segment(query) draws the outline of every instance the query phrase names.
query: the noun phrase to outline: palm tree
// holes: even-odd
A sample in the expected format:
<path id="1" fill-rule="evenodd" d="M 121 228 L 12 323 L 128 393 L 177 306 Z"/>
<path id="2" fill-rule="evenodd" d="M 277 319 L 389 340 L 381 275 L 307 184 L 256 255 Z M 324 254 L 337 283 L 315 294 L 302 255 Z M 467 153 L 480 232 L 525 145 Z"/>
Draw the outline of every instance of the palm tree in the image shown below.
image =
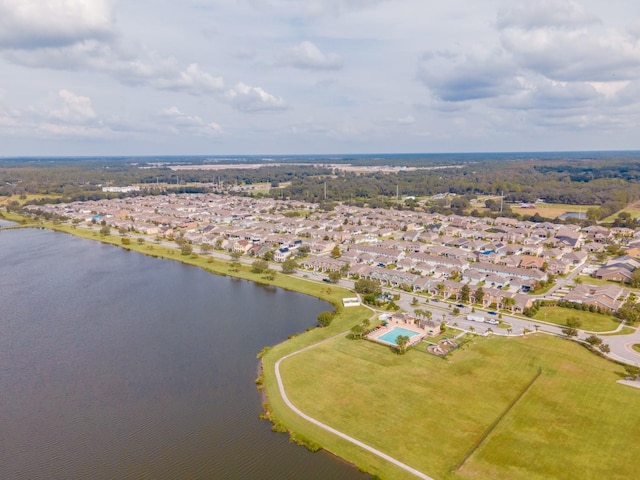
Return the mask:
<path id="1" fill-rule="evenodd" d="M 401 335 L 396 338 L 396 342 L 398 351 L 400 354 L 404 354 L 406 352 L 407 346 L 410 340 L 409 336 Z"/>

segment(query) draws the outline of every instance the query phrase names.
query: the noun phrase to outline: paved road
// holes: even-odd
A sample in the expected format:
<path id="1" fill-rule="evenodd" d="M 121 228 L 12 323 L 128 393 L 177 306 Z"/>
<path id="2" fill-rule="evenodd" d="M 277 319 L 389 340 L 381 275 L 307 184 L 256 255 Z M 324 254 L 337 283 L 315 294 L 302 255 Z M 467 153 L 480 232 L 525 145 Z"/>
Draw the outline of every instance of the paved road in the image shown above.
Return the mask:
<path id="1" fill-rule="evenodd" d="M 486 334 L 489 327 L 495 335 L 523 335 L 526 329 L 531 332 L 538 331 L 555 335 L 562 335 L 562 327 L 540 321 L 509 315 L 504 312 L 502 320 L 507 323 L 511 324 L 511 333 L 504 329 L 500 329 L 488 324 L 470 321 L 466 319 L 467 314 L 472 312 L 470 307 L 461 308 L 461 314 L 456 316 L 452 315 L 453 304 L 440 300 L 436 302 L 424 298 L 410 293 L 394 291 L 391 293 L 400 293 L 401 299 L 397 304 L 406 311 L 411 312 L 416 308 L 431 310 L 434 320 L 444 321 L 451 325 L 455 324 L 459 328 L 481 334 Z M 627 335 L 616 335 L 600 337 L 609 345 L 611 351 L 609 357 L 616 360 L 633 365 L 640 366 L 640 353 L 633 351 L 631 345 L 640 343 L 640 327 L 634 333 Z M 565 278 L 558 278 L 557 284 L 544 295 L 535 297 L 543 299 L 552 295 L 555 291 L 572 282 L 588 264 L 584 263 L 576 268 Z M 303 271 L 299 271 L 295 275 L 306 279 L 320 281 L 327 275 Z M 232 260 L 228 254 L 218 251 L 213 251 L 207 254 L 223 260 Z M 337 284 L 352 290 L 354 282 L 346 279 L 341 279 Z M 158 243 L 163 246 L 180 249 L 175 243 L 164 240 Z M 250 264 L 256 259 L 242 256 L 239 261 L 246 264 Z M 589 336 L 591 332 L 579 331 L 578 339 L 584 339 Z M 410 304 L 415 295 L 420 301 L 419 305 L 414 306 Z M 271 263 L 271 268 L 281 270 L 281 264 Z M 152 238 L 148 237 L 149 243 L 155 243 Z M 478 315 L 483 311 L 477 309 Z"/>
<path id="2" fill-rule="evenodd" d="M 321 422 L 299 410 L 289 399 L 286 393 L 280 373 L 280 366 L 281 362 L 291 357 L 335 338 L 335 336 L 287 355 L 279 359 L 275 365 L 275 372 L 280 394 L 288 407 L 297 414 L 311 423 L 327 431 L 376 455 L 423 480 L 434 480 L 434 479 L 406 464 L 352 437 Z M 336 336 L 344 336 L 349 332 L 342 332 Z"/>

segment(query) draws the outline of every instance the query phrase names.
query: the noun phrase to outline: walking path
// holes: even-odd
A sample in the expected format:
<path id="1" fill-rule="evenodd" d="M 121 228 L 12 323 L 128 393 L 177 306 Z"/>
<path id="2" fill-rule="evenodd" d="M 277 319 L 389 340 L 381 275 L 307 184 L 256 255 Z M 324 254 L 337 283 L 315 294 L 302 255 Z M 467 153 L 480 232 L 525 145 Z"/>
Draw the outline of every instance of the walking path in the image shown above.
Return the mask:
<path id="1" fill-rule="evenodd" d="M 300 410 L 289 400 L 284 387 L 280 372 L 280 366 L 281 362 L 293 356 L 322 344 L 339 336 L 347 334 L 349 332 L 343 332 L 339 334 L 312 345 L 306 347 L 289 354 L 279 359 L 275 364 L 275 372 L 280 394 L 288 407 L 298 415 L 313 424 L 323 429 L 376 455 L 423 480 L 435 480 L 421 472 L 378 450 L 350 436 L 327 425 L 311 417 Z"/>

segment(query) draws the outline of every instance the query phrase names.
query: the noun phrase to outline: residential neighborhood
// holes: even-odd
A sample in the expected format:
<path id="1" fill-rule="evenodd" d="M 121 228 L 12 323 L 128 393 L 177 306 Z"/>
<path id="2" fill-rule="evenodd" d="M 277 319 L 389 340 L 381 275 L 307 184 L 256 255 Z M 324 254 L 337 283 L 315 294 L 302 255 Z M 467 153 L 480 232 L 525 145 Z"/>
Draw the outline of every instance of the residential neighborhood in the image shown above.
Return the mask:
<path id="1" fill-rule="evenodd" d="M 337 205 L 329 211 L 322 210 L 318 204 L 206 194 L 169 194 L 27 207 L 70 220 L 77 225 L 98 228 L 102 225 L 118 230 L 121 235 L 143 235 L 159 241 L 179 239 L 192 244 L 254 257 L 268 257 L 276 262 L 283 262 L 292 255 L 304 269 L 325 274 L 337 270 L 347 277 L 377 280 L 383 285 L 399 288 L 409 292 L 424 292 L 454 301 L 461 300 L 463 286 L 468 286 L 470 301 L 485 306 L 520 313 L 531 307 L 535 297 L 530 293 L 547 292 L 542 298 L 591 305 L 604 312 L 615 312 L 630 295 L 625 286 L 640 262 L 630 255 L 620 256 L 590 267 L 596 280 L 613 280 L 620 283 L 599 286 L 587 285 L 568 285 L 556 290 L 553 280 L 577 273 L 590 262 L 590 252 L 601 252 L 611 243 L 631 249 L 640 242 L 640 233 L 630 230 L 613 232 L 607 228 L 522 221 L 510 218 L 480 218 L 451 215 L 447 216 L 411 210 L 389 210 Z"/>

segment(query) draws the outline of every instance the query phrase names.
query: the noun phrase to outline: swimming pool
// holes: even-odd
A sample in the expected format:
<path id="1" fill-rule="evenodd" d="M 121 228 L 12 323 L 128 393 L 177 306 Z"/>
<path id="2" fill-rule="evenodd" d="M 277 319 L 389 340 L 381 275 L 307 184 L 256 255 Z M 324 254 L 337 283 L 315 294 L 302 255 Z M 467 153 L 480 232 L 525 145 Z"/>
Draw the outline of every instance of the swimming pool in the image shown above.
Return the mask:
<path id="1" fill-rule="evenodd" d="M 398 337 L 403 335 L 411 338 L 415 336 L 419 335 L 419 333 L 415 331 L 396 326 L 393 329 L 377 338 L 377 340 L 393 345 L 397 345 L 396 341 Z"/>

